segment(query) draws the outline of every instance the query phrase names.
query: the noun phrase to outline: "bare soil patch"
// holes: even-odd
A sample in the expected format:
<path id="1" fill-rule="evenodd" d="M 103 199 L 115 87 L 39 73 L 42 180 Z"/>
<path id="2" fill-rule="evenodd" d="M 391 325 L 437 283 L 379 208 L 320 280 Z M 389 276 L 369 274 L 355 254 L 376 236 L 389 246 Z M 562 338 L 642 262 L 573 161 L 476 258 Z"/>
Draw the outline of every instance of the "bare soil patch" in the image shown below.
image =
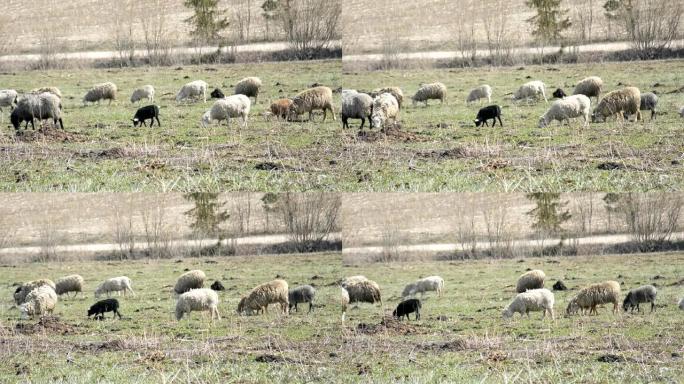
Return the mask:
<path id="1" fill-rule="evenodd" d="M 63 322 L 56 316 L 46 316 L 41 318 L 36 324 L 28 323 L 17 323 L 15 327 L 16 332 L 27 335 L 31 335 L 40 333 L 59 334 L 63 335 L 79 333 L 76 326 Z"/>

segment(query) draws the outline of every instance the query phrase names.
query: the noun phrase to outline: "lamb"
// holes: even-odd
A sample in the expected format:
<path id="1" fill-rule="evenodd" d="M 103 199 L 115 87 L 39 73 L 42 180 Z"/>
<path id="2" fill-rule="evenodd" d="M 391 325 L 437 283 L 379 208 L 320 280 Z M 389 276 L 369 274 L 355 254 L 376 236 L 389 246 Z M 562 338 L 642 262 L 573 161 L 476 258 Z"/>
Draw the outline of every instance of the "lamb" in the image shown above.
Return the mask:
<path id="1" fill-rule="evenodd" d="M 603 82 L 601 78 L 596 76 L 590 76 L 578 82 L 573 91 L 573 95 L 584 95 L 590 98 L 595 96 L 597 101 L 598 102 L 603 86 Z"/>
<path id="2" fill-rule="evenodd" d="M 531 98 L 537 99 L 541 97 L 547 102 L 549 102 L 545 94 L 545 84 L 541 81 L 531 81 L 526 83 L 519 87 L 517 91 L 514 93 L 513 100 L 528 100 Z"/>
<path id="3" fill-rule="evenodd" d="M 2 107 L 9 107 L 11 112 L 17 103 L 18 95 L 17 91 L 10 89 L 0 90 L 0 115 L 2 112 Z"/>
<path id="4" fill-rule="evenodd" d="M 638 313 L 640 309 L 638 304 L 643 303 L 651 303 L 651 312 L 655 311 L 655 302 L 657 293 L 657 289 L 652 285 L 646 285 L 630 290 L 627 294 L 623 302 L 623 308 L 625 312 L 629 309 L 634 310 L 635 307 Z"/>
<path id="5" fill-rule="evenodd" d="M 541 128 L 548 126 L 551 121 L 556 120 L 561 124 L 565 121 L 569 122 L 572 118 L 583 117 L 585 126 L 588 124 L 589 120 L 591 106 L 590 105 L 590 100 L 586 95 L 579 94 L 566 97 L 566 98 L 554 101 L 545 114 L 540 117 L 538 125 Z"/>
<path id="6" fill-rule="evenodd" d="M 601 283 L 593 284 L 580 290 L 577 295 L 570 300 L 566 310 L 567 314 L 575 314 L 581 309 L 583 312 L 589 309 L 589 314 L 596 313 L 596 306 L 601 304 L 612 303 L 614 304 L 613 312 L 617 314 L 618 308 L 618 304 L 620 293 L 620 284 L 614 281 L 608 281 Z"/>
<path id="7" fill-rule="evenodd" d="M 420 300 L 416 299 L 410 299 L 400 302 L 396 308 L 393 312 L 393 316 L 401 320 L 405 315 L 407 320 L 410 320 L 409 313 L 415 313 L 415 320 L 420 320 L 420 310 L 422 306 Z"/>
<path id="8" fill-rule="evenodd" d="M 45 92 L 50 93 L 56 96 L 60 99 L 63 97 L 61 92 L 57 87 L 51 86 L 47 86 L 49 87 L 42 87 L 36 88 L 31 90 L 30 93 L 36 94 L 45 93 Z"/>
<path id="9" fill-rule="evenodd" d="M 150 120 L 150 127 L 152 127 L 156 118 L 159 127 L 161 125 L 159 119 L 159 107 L 155 105 L 150 105 L 141 107 L 137 110 L 132 120 L 135 128 L 139 125 L 146 126 L 145 120 Z"/>
<path id="10" fill-rule="evenodd" d="M 55 292 L 59 295 L 65 294 L 71 292 L 75 292 L 74 296 L 83 291 L 83 287 L 84 281 L 83 277 L 77 274 L 73 274 L 59 279 L 56 283 L 55 288 Z"/>
<path id="11" fill-rule="evenodd" d="M 567 95 L 562 88 L 558 88 L 553 92 L 552 96 L 555 98 L 561 99 L 566 97 Z"/>
<path id="12" fill-rule="evenodd" d="M 212 283 L 210 287 L 212 290 L 219 291 L 224 291 L 225 289 L 225 288 L 221 282 L 217 280 Z"/>
<path id="13" fill-rule="evenodd" d="M 394 96 L 397 101 L 398 107 L 400 110 L 403 103 L 404 95 L 402 90 L 398 87 L 392 86 L 388 86 L 390 87 L 376 88 L 368 95 L 374 98 L 383 93 L 389 93 Z"/>
<path id="14" fill-rule="evenodd" d="M 636 114 L 636 119 L 637 121 L 641 119 L 640 107 L 641 101 L 641 95 L 639 89 L 635 87 L 628 87 L 610 92 L 603 97 L 596 108 L 592 117 L 592 122 L 604 121 L 611 116 L 616 116 L 624 117 L 623 114 L 630 115 Z"/>
<path id="15" fill-rule="evenodd" d="M 552 292 L 544 288 L 540 288 L 538 289 L 533 289 L 517 294 L 504 310 L 502 314 L 504 318 L 511 318 L 516 313 L 529 316 L 529 312 L 538 311 L 543 311 L 542 319 L 545 318 L 547 313 L 551 316 L 552 320 L 556 320 L 553 309 L 554 303 L 554 296 Z"/>
<path id="16" fill-rule="evenodd" d="M 54 290 L 56 289 L 55 283 L 49 279 L 39 279 L 37 280 L 31 281 L 24 283 L 18 287 L 15 291 L 13 296 L 16 304 L 18 305 L 23 304 L 26 300 L 27 295 L 33 290 L 40 287 L 44 286 L 48 286 Z"/>
<path id="17" fill-rule="evenodd" d="M 315 288 L 310 285 L 302 285 L 289 290 L 288 294 L 289 308 L 290 312 L 294 308 L 295 311 L 297 311 L 297 303 L 309 303 L 309 312 L 311 312 L 313 308 L 313 302 L 316 292 Z"/>
<path id="18" fill-rule="evenodd" d="M 432 291 L 436 291 L 439 297 L 441 297 L 444 285 L 444 280 L 439 276 L 430 276 L 425 278 L 418 280 L 416 282 L 406 285 L 402 293 L 402 297 L 414 296 L 419 293 L 423 296 L 425 292 Z"/>
<path id="19" fill-rule="evenodd" d="M 657 95 L 651 92 L 641 94 L 640 103 L 640 110 L 651 110 L 651 120 L 655 119 L 656 115 L 656 108 L 658 103 L 658 99 Z"/>
<path id="20" fill-rule="evenodd" d="M 383 93 L 375 98 L 373 101 L 371 119 L 371 126 L 382 128 L 391 120 L 395 122 L 399 111 L 398 103 L 394 97 L 388 93 Z"/>
<path id="21" fill-rule="evenodd" d="M 212 323 L 215 315 L 220 322 L 221 318 L 218 309 L 219 298 L 216 292 L 207 288 L 201 288 L 199 289 L 193 289 L 180 295 L 176 304 L 175 311 L 176 320 L 180 321 L 186 313 L 188 315 L 193 311 L 209 311 L 211 316 Z"/>
<path id="22" fill-rule="evenodd" d="M 97 102 L 98 104 L 103 100 L 109 100 L 109 104 L 111 105 L 111 102 L 116 100 L 118 90 L 116 85 L 110 81 L 105 83 L 97 84 L 86 93 L 83 98 L 83 103 L 85 107 L 89 102 L 93 103 Z"/>
<path id="23" fill-rule="evenodd" d="M 154 102 L 155 92 L 155 88 L 151 85 L 146 85 L 142 87 L 135 90 L 132 94 L 130 99 L 131 103 L 135 103 L 140 101 L 146 99 L 150 102 Z"/>
<path id="24" fill-rule="evenodd" d="M 205 273 L 200 270 L 191 270 L 181 275 L 178 279 L 176 283 L 174 288 L 174 292 L 179 295 L 184 293 L 192 289 L 196 289 L 203 288 L 206 277 Z"/>
<path id="25" fill-rule="evenodd" d="M 250 314 L 253 312 L 268 312 L 268 305 L 276 303 L 280 304 L 281 310 L 284 314 L 288 313 L 289 306 L 288 293 L 288 285 L 286 281 L 281 279 L 278 279 L 262 284 L 254 288 L 246 295 L 242 297 L 237 309 L 238 314 L 246 313 Z"/>
<path id="26" fill-rule="evenodd" d="M 488 103 L 492 102 L 491 101 L 492 88 L 488 85 L 481 85 L 471 90 L 468 96 L 467 95 L 466 103 L 477 101 L 481 99 L 486 98 Z"/>
<path id="27" fill-rule="evenodd" d="M 32 94 L 28 94 L 18 99 L 17 105 L 12 112 L 10 119 L 13 126 L 18 131 L 22 122 L 26 122 L 25 128 L 28 128 L 29 121 L 35 130 L 34 119 L 44 120 L 51 119 L 56 127 L 58 122 L 62 129 L 65 129 L 61 115 L 61 101 L 56 95 L 46 92 L 38 95 Z"/>
<path id="28" fill-rule="evenodd" d="M 213 98 L 220 99 L 225 97 L 225 95 L 220 88 L 215 88 L 211 93 L 210 95 L 212 99 Z"/>
<path id="29" fill-rule="evenodd" d="M 239 117 L 243 120 L 241 124 L 243 128 L 247 127 L 249 111 L 250 113 L 251 101 L 247 96 L 239 94 L 241 95 L 233 95 L 216 101 L 213 105 L 202 117 L 201 124 L 205 128 L 215 120 L 218 121 L 219 125 L 222 120 L 226 120 L 227 124 L 227 127 L 230 127 L 230 118 L 235 118 Z"/>
<path id="30" fill-rule="evenodd" d="M 36 315 L 40 317 L 46 314 L 50 314 L 52 313 L 57 302 L 57 295 L 52 287 L 47 285 L 43 285 L 29 292 L 24 303 L 19 306 L 22 319 L 32 318 Z"/>
<path id="31" fill-rule="evenodd" d="M 426 107 L 428 106 L 428 100 L 433 99 L 439 99 L 441 103 L 445 103 L 447 96 L 447 89 L 445 85 L 439 81 L 435 83 L 427 84 L 422 84 L 418 90 L 414 95 L 412 99 L 414 107 L 419 102 L 424 102 Z"/>
<path id="32" fill-rule="evenodd" d="M 290 109 L 292 105 L 292 99 L 286 98 L 278 99 L 271 103 L 270 108 L 270 112 L 278 119 L 284 120 L 288 119 L 288 114 Z"/>
<path id="33" fill-rule="evenodd" d="M 121 276 L 119 277 L 111 278 L 106 280 L 97 287 L 94 292 L 95 298 L 99 298 L 102 294 L 106 294 L 108 298 L 111 292 L 117 292 L 119 295 L 122 291 L 125 297 L 127 292 L 129 292 L 134 295 L 136 295 L 132 289 L 131 279 L 125 276 Z"/>
<path id="34" fill-rule="evenodd" d="M 487 120 L 492 119 L 492 127 L 495 127 L 496 119 L 498 118 L 500 125 L 503 126 L 501 119 L 501 110 L 500 106 L 496 105 L 490 105 L 479 110 L 474 122 L 477 128 L 482 125 L 488 126 Z"/>
<path id="35" fill-rule="evenodd" d="M 119 303 L 117 299 L 111 298 L 98 301 L 89 308 L 87 312 L 87 317 L 90 318 L 93 314 L 95 319 L 104 320 L 104 314 L 107 312 L 113 312 L 113 319 L 118 315 L 121 320 L 123 315 L 118 311 Z"/>
<path id="36" fill-rule="evenodd" d="M 197 80 L 188 83 L 183 86 L 176 95 L 175 100 L 179 103 L 182 101 L 189 99 L 197 99 L 201 98 L 206 104 L 206 91 L 208 86 L 206 82 L 201 80 Z"/>
<path id="37" fill-rule="evenodd" d="M 348 119 L 361 119 L 361 124 L 360 128 L 362 130 L 367 118 L 372 129 L 373 126 L 371 118 L 373 107 L 373 99 L 369 95 L 364 93 L 352 92 L 345 90 L 342 94 L 341 119 L 343 124 L 343 128 L 349 128 Z"/>
<path id="38" fill-rule="evenodd" d="M 249 97 L 254 97 L 254 104 L 257 104 L 258 95 L 262 84 L 261 80 L 257 77 L 247 77 L 242 79 L 236 84 L 235 89 L 235 95 L 241 94 Z"/>
<path id="39" fill-rule="evenodd" d="M 516 292 L 520 293 L 524 292 L 528 290 L 535 289 L 544 288 L 544 284 L 546 276 L 543 271 L 539 270 L 531 270 L 521 275 L 518 280 L 516 286 Z"/>
<path id="40" fill-rule="evenodd" d="M 309 113 L 309 121 L 312 121 L 313 110 L 324 110 L 323 122 L 326 118 L 328 109 L 332 114 L 333 120 L 336 120 L 333 106 L 332 91 L 330 88 L 323 86 L 318 86 L 301 92 L 293 98 L 289 113 L 292 117 L 297 116 L 307 112 Z"/>

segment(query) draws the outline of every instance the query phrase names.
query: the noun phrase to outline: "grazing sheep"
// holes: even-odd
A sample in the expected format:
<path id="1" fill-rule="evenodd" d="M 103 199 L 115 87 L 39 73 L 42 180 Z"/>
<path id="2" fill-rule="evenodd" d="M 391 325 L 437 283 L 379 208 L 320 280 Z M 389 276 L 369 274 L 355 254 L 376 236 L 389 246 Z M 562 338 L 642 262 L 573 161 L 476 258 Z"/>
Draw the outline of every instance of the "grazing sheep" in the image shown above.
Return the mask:
<path id="1" fill-rule="evenodd" d="M 651 312 L 655 311 L 655 302 L 657 293 L 657 289 L 652 285 L 646 285 L 630 290 L 627 294 L 623 302 L 623 308 L 625 312 L 629 309 L 633 311 L 635 307 L 638 313 L 640 309 L 638 304 L 643 303 L 651 303 Z"/>
<path id="2" fill-rule="evenodd" d="M 39 279 L 37 280 L 31 281 L 24 283 L 18 287 L 15 291 L 13 296 L 16 304 L 18 305 L 23 304 L 26 300 L 27 295 L 33 290 L 42 286 L 48 286 L 54 290 L 57 288 L 54 282 L 48 279 Z"/>
<path id="3" fill-rule="evenodd" d="M 342 286 L 348 293 L 350 303 L 369 303 L 373 304 L 377 302 L 382 303 L 380 288 L 376 282 L 369 280 L 364 280 L 360 281 L 353 281 Z"/>
<path id="4" fill-rule="evenodd" d="M 580 290 L 576 296 L 571 299 L 567 307 L 566 312 L 568 314 L 576 314 L 581 309 L 584 313 L 588 308 L 589 314 L 596 313 L 596 306 L 608 303 L 613 303 L 614 307 L 612 312 L 617 313 L 618 309 L 620 292 L 620 284 L 614 281 L 608 281 L 601 283 L 593 284 Z"/>
<path id="5" fill-rule="evenodd" d="M 85 107 L 89 102 L 93 103 L 97 102 L 98 104 L 103 100 L 109 100 L 109 104 L 111 105 L 111 102 L 116 100 L 118 90 L 116 85 L 110 81 L 105 83 L 97 84 L 86 93 L 83 98 L 83 103 Z"/>
<path id="6" fill-rule="evenodd" d="M 106 294 L 108 298 L 112 292 L 117 292 L 117 294 L 121 294 L 122 291 L 125 297 L 127 292 L 129 292 L 134 295 L 136 295 L 132 289 L 131 279 L 125 276 L 121 276 L 119 277 L 111 278 L 106 280 L 97 287 L 94 292 L 95 298 L 99 298 L 102 294 Z"/>
<path id="7" fill-rule="evenodd" d="M 651 110 L 651 120 L 655 119 L 656 115 L 656 108 L 658 103 L 658 99 L 657 95 L 651 92 L 641 94 L 640 103 L 640 110 Z"/>
<path id="8" fill-rule="evenodd" d="M 373 128 L 371 117 L 373 106 L 373 99 L 367 94 L 349 90 L 343 90 L 342 94 L 341 117 L 343 128 L 349 128 L 348 119 L 361 119 L 361 124 L 360 128 L 362 130 L 367 118 L 372 129 Z"/>
<path id="9" fill-rule="evenodd" d="M 0 114 L 2 113 L 2 107 L 9 107 L 11 112 L 17 103 L 18 95 L 17 91 L 10 89 L 0 90 Z M 0 118 L 3 118 L 1 114 Z"/>
<path id="10" fill-rule="evenodd" d="M 565 121 L 567 121 L 569 125 L 571 119 L 579 117 L 583 117 L 585 127 L 588 123 L 591 109 L 590 100 L 587 96 L 579 94 L 566 97 L 566 98 L 554 101 L 547 111 L 539 118 L 538 126 L 541 128 L 548 126 L 551 121 L 556 120 L 561 124 Z"/>
<path id="11" fill-rule="evenodd" d="M 444 280 L 439 276 L 430 276 L 425 278 L 418 280 L 413 283 L 407 284 L 403 290 L 402 297 L 414 296 L 419 293 L 423 296 L 425 292 L 432 291 L 436 291 L 439 297 L 441 297 L 444 285 Z"/>
<path id="12" fill-rule="evenodd" d="M 210 95 L 212 99 L 213 98 L 220 99 L 225 97 L 225 95 L 220 88 L 215 88 L 211 93 Z"/>
<path id="13" fill-rule="evenodd" d="M 420 300 L 416 299 L 409 299 L 399 303 L 396 308 L 393 312 L 393 316 L 401 320 L 405 316 L 407 320 L 411 321 L 409 315 L 411 313 L 415 313 L 415 320 L 420 320 L 420 310 L 422 306 Z"/>
<path id="14" fill-rule="evenodd" d="M 538 289 L 533 289 L 517 294 L 504 310 L 502 314 L 504 318 L 510 318 L 516 313 L 520 313 L 522 317 L 525 313 L 529 318 L 529 312 L 538 311 L 543 311 L 543 315 L 542 318 L 545 318 L 547 313 L 549 313 L 552 319 L 555 319 L 553 308 L 554 304 L 554 296 L 552 292 L 544 288 L 540 288 Z"/>
<path id="15" fill-rule="evenodd" d="M 497 117 L 502 127 L 503 125 L 501 118 L 501 110 L 500 106 L 496 105 L 490 105 L 479 110 L 474 122 L 477 128 L 482 125 L 488 126 L 487 120 L 492 119 L 492 126 L 494 128 Z"/>
<path id="16" fill-rule="evenodd" d="M 418 102 L 424 102 L 426 107 L 428 105 L 428 100 L 433 99 L 438 99 L 442 103 L 446 102 L 447 94 L 447 88 L 443 83 L 437 82 L 436 83 L 426 84 L 422 84 L 418 90 L 414 95 L 412 99 L 413 105 L 416 106 Z"/>
<path id="17" fill-rule="evenodd" d="M 640 108 L 641 100 L 641 94 L 638 88 L 634 87 L 628 87 L 610 92 L 603 97 L 595 109 L 592 118 L 592 122 L 605 121 L 609 116 L 614 116 L 622 118 L 626 115 L 631 115 L 636 114 L 636 119 L 638 122 L 641 118 Z"/>
<path id="18" fill-rule="evenodd" d="M 492 88 L 488 85 L 481 85 L 471 90 L 467 97 L 466 102 L 468 103 L 476 101 L 480 101 L 480 99 L 486 98 L 488 103 L 492 102 L 491 101 Z"/>
<path id="19" fill-rule="evenodd" d="M 561 99 L 566 97 L 567 95 L 562 88 L 558 88 L 553 92 L 552 96 L 555 98 Z"/>
<path id="20" fill-rule="evenodd" d="M 350 299 L 348 291 L 343 287 L 340 287 L 340 298 L 342 309 L 342 321 L 345 321 L 346 311 L 350 302 Z M 683 301 L 684 303 L 684 298 Z"/>
<path id="21" fill-rule="evenodd" d="M 295 313 L 297 310 L 297 303 L 309 303 L 309 312 L 311 312 L 313 308 L 313 301 L 315 296 L 316 290 L 310 285 L 302 285 L 289 290 L 288 294 L 289 308 L 290 312 L 294 307 Z"/>
<path id="22" fill-rule="evenodd" d="M 217 280 L 209 287 L 213 290 L 218 291 L 224 291 L 225 289 L 225 288 L 221 282 Z"/>
<path id="23" fill-rule="evenodd" d="M 83 287 L 84 281 L 83 277 L 77 274 L 73 274 L 59 279 L 56 283 L 55 288 L 55 292 L 59 295 L 65 294 L 71 292 L 75 292 L 74 296 L 76 296 L 79 292 L 83 292 Z"/>
<path id="24" fill-rule="evenodd" d="M 61 91 L 56 87 L 49 86 L 47 87 L 42 87 L 36 88 L 31 90 L 30 93 L 35 94 L 46 93 L 44 92 L 50 93 L 56 96 L 61 99 L 63 98 Z"/>
<path id="25" fill-rule="evenodd" d="M 363 281 L 367 281 L 370 280 L 366 277 L 362 275 L 357 275 L 353 276 L 347 277 L 345 279 L 340 282 L 342 283 L 340 283 L 343 287 L 347 285 L 352 284 Z"/>
<path id="26" fill-rule="evenodd" d="M 251 106 L 251 101 L 247 96 L 239 94 L 241 95 L 233 95 L 216 101 L 213 105 L 202 117 L 201 124 L 205 128 L 215 120 L 220 124 L 222 120 L 226 120 L 227 124 L 227 127 L 230 127 L 230 118 L 235 118 L 239 117 L 243 120 L 241 124 L 242 128 L 247 128 L 248 118 Z"/>
<path id="27" fill-rule="evenodd" d="M 157 120 L 158 126 L 161 126 L 159 119 L 159 107 L 155 105 L 149 105 L 140 108 L 137 110 L 132 120 L 135 128 L 139 125 L 146 126 L 145 120 L 150 120 L 150 127 L 152 127 L 155 119 Z"/>
<path id="28" fill-rule="evenodd" d="M 526 83 L 519 87 L 517 91 L 514 93 L 513 100 L 528 100 L 531 98 L 537 99 L 541 97 L 547 102 L 549 102 L 545 94 L 545 84 L 541 81 L 531 81 Z"/>
<path id="29" fill-rule="evenodd" d="M 277 279 L 272 281 L 262 284 L 252 289 L 248 294 L 243 297 L 238 305 L 237 312 L 240 314 L 245 313 L 249 314 L 260 311 L 268 313 L 268 305 L 276 303 L 280 304 L 281 310 L 284 314 L 288 313 L 289 306 L 288 293 L 288 285 L 286 281 L 281 279 Z"/>
<path id="30" fill-rule="evenodd" d="M 118 311 L 119 305 L 118 299 L 111 298 L 98 301 L 89 308 L 87 312 L 87 317 L 90 318 L 93 314 L 95 319 L 104 320 L 104 314 L 107 312 L 113 312 L 113 319 L 118 315 L 121 320 L 123 315 Z"/>
<path id="31" fill-rule="evenodd" d="M 131 103 L 135 103 L 142 100 L 146 99 L 150 102 L 154 102 L 155 92 L 155 88 L 151 85 L 146 85 L 142 87 L 135 90 L 132 94 L 130 99 Z"/>
<path id="32" fill-rule="evenodd" d="M 254 104 L 257 104 L 258 95 L 262 84 L 261 80 L 257 77 L 249 77 L 241 79 L 236 85 L 235 88 L 235 95 L 241 94 L 249 97 L 254 97 Z"/>
<path id="33" fill-rule="evenodd" d="M 53 311 L 58 299 L 55 291 L 51 286 L 43 285 L 29 292 L 24 303 L 19 306 L 22 319 L 32 318 L 37 315 L 39 317 L 45 314 L 51 314 Z"/>
<path id="34" fill-rule="evenodd" d="M 18 99 L 17 105 L 12 112 L 10 119 L 13 126 L 18 131 L 22 122 L 26 122 L 25 129 L 27 129 L 29 121 L 35 130 L 35 119 L 41 120 L 52 119 L 56 127 L 58 122 L 62 129 L 65 129 L 61 115 L 61 101 L 56 95 L 46 92 L 38 95 L 32 94 L 28 94 Z"/>
<path id="35" fill-rule="evenodd" d="M 270 106 L 270 112 L 278 119 L 287 120 L 289 111 L 292 105 L 292 99 L 286 98 L 278 99 L 272 102 Z"/>
<path id="36" fill-rule="evenodd" d="M 192 289 L 196 289 L 203 288 L 206 277 L 205 273 L 200 270 L 191 270 L 181 275 L 178 279 L 175 285 L 174 290 L 175 293 L 180 295 Z"/>
<path id="37" fill-rule="evenodd" d="M 175 100 L 179 103 L 182 101 L 190 99 L 202 99 L 206 104 L 206 93 L 208 85 L 205 81 L 200 80 L 196 80 L 188 83 L 183 86 L 176 95 Z"/>
<path id="38" fill-rule="evenodd" d="M 596 76 L 590 76 L 578 82 L 573 91 L 573 95 L 584 95 L 590 98 L 592 97 L 596 97 L 597 101 L 599 100 L 603 85 L 603 82 L 601 78 Z"/>
<path id="39" fill-rule="evenodd" d="M 371 119 L 371 126 L 380 128 L 384 128 L 385 126 L 390 120 L 395 123 L 399 109 L 396 99 L 390 93 L 383 93 L 375 98 L 373 101 Z"/>
<path id="40" fill-rule="evenodd" d="M 398 107 L 400 110 L 403 103 L 404 94 L 402 90 L 398 87 L 392 86 L 388 86 L 390 87 L 377 88 L 368 94 L 373 98 L 374 98 L 381 94 L 386 93 L 390 93 L 397 101 Z"/>
<path id="41" fill-rule="evenodd" d="M 215 291 L 207 288 L 201 288 L 199 289 L 193 289 L 182 294 L 178 298 L 175 309 L 175 315 L 177 320 L 180 321 L 186 313 L 188 315 L 193 311 L 209 311 L 211 316 L 212 323 L 215 315 L 219 321 L 221 318 L 217 307 L 219 302 L 218 295 Z"/>
<path id="42" fill-rule="evenodd" d="M 563 291 L 568 290 L 568 288 L 563 281 L 559 280 L 554 283 L 553 286 L 553 290 L 556 291 Z"/>
<path id="43" fill-rule="evenodd" d="M 313 110 L 323 110 L 324 114 L 323 121 L 327 120 L 326 119 L 328 109 L 332 114 L 333 120 L 336 120 L 333 106 L 332 91 L 330 88 L 323 86 L 318 86 L 320 87 L 311 88 L 301 92 L 292 99 L 292 104 L 290 108 L 289 115 L 294 117 L 307 112 L 309 113 L 309 121 L 312 121 Z"/>
<path id="44" fill-rule="evenodd" d="M 528 290 L 544 288 L 544 284 L 546 276 L 543 271 L 539 270 L 531 270 L 521 275 L 518 280 L 516 286 L 516 292 L 520 293 L 524 292 Z"/>

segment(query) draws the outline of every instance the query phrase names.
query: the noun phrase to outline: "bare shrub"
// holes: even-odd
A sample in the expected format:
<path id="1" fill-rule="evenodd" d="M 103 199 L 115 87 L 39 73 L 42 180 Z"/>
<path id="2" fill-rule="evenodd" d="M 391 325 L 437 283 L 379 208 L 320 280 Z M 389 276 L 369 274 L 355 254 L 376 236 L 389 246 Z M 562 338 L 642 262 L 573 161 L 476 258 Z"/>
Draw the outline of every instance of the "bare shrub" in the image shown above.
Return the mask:
<path id="1" fill-rule="evenodd" d="M 6 14 L 0 14 L 0 36 L 10 36 L 12 32 L 12 28 L 11 17 Z M 0 56 L 6 55 L 10 53 L 14 47 L 15 43 L 15 39 L 6 38 L 2 38 L 0 41 Z"/>
<path id="2" fill-rule="evenodd" d="M 287 193 L 279 195 L 278 204 L 278 210 L 287 233 L 292 241 L 298 245 L 301 251 L 305 250 L 309 244 L 319 242 L 328 238 L 331 233 L 338 230 L 338 215 L 341 205 L 341 199 L 339 195 L 331 193 L 315 192 L 317 193 Z"/>
<path id="3" fill-rule="evenodd" d="M 253 21 L 253 16 L 252 12 L 253 0 L 235 0 L 232 7 L 233 23 L 237 41 L 241 44 L 250 42 L 252 21 Z"/>
<path id="4" fill-rule="evenodd" d="M 576 205 L 577 215 L 575 216 L 579 221 L 579 232 L 584 235 L 591 235 L 594 233 L 593 226 L 594 209 L 595 211 L 594 200 L 597 193 L 589 192 L 587 193 L 579 193 L 571 195 L 576 198 Z"/>
<path id="5" fill-rule="evenodd" d="M 512 49 L 513 45 L 511 37 L 511 29 L 508 25 L 510 2 L 505 0 L 496 0 L 496 2 L 487 8 L 487 12 L 482 13 L 482 20 L 485 31 L 488 51 L 490 59 L 494 65 L 508 65 L 512 63 Z"/>
<path id="6" fill-rule="evenodd" d="M 466 19 L 464 22 L 459 22 L 457 26 L 456 45 L 462 61 L 464 65 L 471 66 L 477 61 L 477 42 L 475 34 L 475 25 L 474 21 Z"/>
<path id="7" fill-rule="evenodd" d="M 135 250 L 135 234 L 132 215 L 130 211 L 124 212 L 119 208 L 117 206 L 114 211 L 112 219 L 113 240 L 118 247 L 117 255 L 119 260 L 133 259 Z"/>
<path id="8" fill-rule="evenodd" d="M 302 58 L 324 49 L 330 48 L 334 40 L 339 39 L 339 21 L 341 17 L 342 9 L 340 0 L 284 0 L 280 14 L 281 23 L 290 46 Z"/>
<path id="9" fill-rule="evenodd" d="M 511 226 L 507 219 L 507 208 L 499 204 L 489 204 L 482 207 L 482 212 L 486 233 L 486 237 L 488 244 L 490 256 L 499 258 L 514 257 L 513 236 Z"/>
<path id="10" fill-rule="evenodd" d="M 169 24 L 170 2 L 163 0 L 141 0 L 138 4 L 138 13 L 144 39 L 144 45 L 150 65 L 161 65 L 170 64 L 171 58 L 170 54 L 173 37 L 169 30 Z"/>
<path id="11" fill-rule="evenodd" d="M 165 214 L 167 206 L 164 194 L 159 194 L 154 200 L 153 205 L 146 205 L 142 208 L 140 213 L 143 226 L 145 242 L 147 246 L 147 256 L 156 259 L 163 258 L 169 258 L 174 256 L 174 252 L 171 241 L 173 237 L 170 226 L 166 222 Z"/>
<path id="12" fill-rule="evenodd" d="M 398 261 L 400 257 L 399 253 L 400 231 L 396 224 L 389 220 L 387 220 L 383 226 L 381 237 L 382 243 L 382 251 L 375 259 L 376 262 L 383 262 L 387 263 L 391 262 Z"/>
<path id="13" fill-rule="evenodd" d="M 59 237 L 56 226 L 50 218 L 47 218 L 40 223 L 38 231 L 38 242 L 40 250 L 33 259 L 33 261 L 40 262 L 60 261 L 60 258 L 57 252 L 57 246 L 59 242 Z"/>
<path id="14" fill-rule="evenodd" d="M 131 65 L 134 59 L 135 48 L 134 31 L 133 27 L 135 18 L 134 19 L 135 12 L 134 5 L 132 0 L 120 0 L 113 3 L 111 10 L 111 20 L 110 31 L 115 50 L 118 54 L 118 58 L 120 65 L 125 66 Z"/>
<path id="15" fill-rule="evenodd" d="M 397 69 L 401 67 L 401 62 L 400 55 L 402 51 L 402 43 L 399 36 L 393 33 L 388 28 L 387 33 L 384 34 L 381 42 L 382 58 L 374 69 L 381 70 L 386 70 Z"/>
<path id="16" fill-rule="evenodd" d="M 661 0 L 624 0 L 619 2 L 618 11 L 618 16 L 635 50 L 639 52 L 643 59 L 653 55 L 671 47 L 672 43 L 679 35 L 681 18 L 684 11 L 684 5 L 681 1 Z"/>
<path id="17" fill-rule="evenodd" d="M 475 210 L 470 209 L 465 212 L 460 217 L 455 224 L 456 229 L 455 234 L 456 238 L 456 242 L 462 253 L 464 258 L 477 258 L 477 246 L 478 234 L 476 230 L 475 215 Z M 469 206 L 474 206 L 475 201 L 471 195 L 468 195 Z"/>
<path id="18" fill-rule="evenodd" d="M 642 244 L 665 242 L 671 240 L 672 234 L 678 230 L 679 226 L 679 219 L 684 201 L 681 195 L 673 193 L 629 193 L 620 196 L 618 208 L 627 226 L 629 232 L 635 242 Z"/>

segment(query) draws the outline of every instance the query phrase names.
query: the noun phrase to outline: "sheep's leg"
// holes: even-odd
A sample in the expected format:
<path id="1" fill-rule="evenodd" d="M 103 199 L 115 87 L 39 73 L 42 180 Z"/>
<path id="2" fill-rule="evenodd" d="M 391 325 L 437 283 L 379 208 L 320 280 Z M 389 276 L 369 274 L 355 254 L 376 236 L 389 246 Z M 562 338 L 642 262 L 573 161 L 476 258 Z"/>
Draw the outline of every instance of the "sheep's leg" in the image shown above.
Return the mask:
<path id="1" fill-rule="evenodd" d="M 309 312 L 308 310 L 309 314 L 313 309 L 313 303 L 311 300 L 309 303 Z"/>
<path id="2" fill-rule="evenodd" d="M 309 117 L 308 121 L 312 121 L 313 111 L 309 111 Z"/>

